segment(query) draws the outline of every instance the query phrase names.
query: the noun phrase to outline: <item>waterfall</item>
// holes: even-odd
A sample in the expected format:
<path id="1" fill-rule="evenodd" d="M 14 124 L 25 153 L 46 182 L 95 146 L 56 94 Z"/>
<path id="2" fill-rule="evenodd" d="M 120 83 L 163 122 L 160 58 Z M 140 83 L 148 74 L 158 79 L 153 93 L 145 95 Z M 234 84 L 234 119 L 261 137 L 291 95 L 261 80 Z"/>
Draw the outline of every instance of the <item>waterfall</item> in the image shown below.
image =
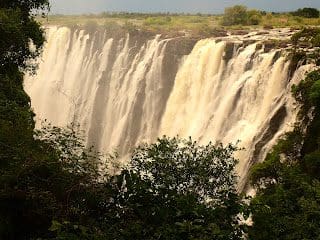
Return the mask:
<path id="1" fill-rule="evenodd" d="M 50 27 L 47 31 L 47 43 L 39 63 L 39 70 L 35 76 L 26 76 L 25 87 L 32 100 L 32 105 L 39 121 L 45 119 L 55 125 L 64 126 L 72 122 L 79 123 L 85 134 L 88 145 L 93 145 L 100 151 L 116 151 L 122 156 L 128 155 L 134 147 L 143 142 L 151 142 L 162 135 L 187 137 L 191 136 L 203 143 L 217 141 L 225 144 L 240 141 L 239 146 L 246 148 L 236 154 L 239 159 L 238 170 L 241 177 L 240 185 L 244 184 L 248 169 L 254 162 L 261 161 L 267 152 L 281 135 L 292 128 L 295 120 L 296 108 L 290 94 L 291 86 L 302 78 L 308 67 L 302 67 L 295 72 L 294 76 L 289 76 L 289 62 L 279 49 L 267 51 L 258 46 L 258 41 L 249 44 L 240 40 L 205 39 L 197 41 L 186 37 L 166 38 L 159 35 L 153 36 L 133 36 L 129 34 L 116 35 L 101 31 L 92 32 L 64 27 Z"/>

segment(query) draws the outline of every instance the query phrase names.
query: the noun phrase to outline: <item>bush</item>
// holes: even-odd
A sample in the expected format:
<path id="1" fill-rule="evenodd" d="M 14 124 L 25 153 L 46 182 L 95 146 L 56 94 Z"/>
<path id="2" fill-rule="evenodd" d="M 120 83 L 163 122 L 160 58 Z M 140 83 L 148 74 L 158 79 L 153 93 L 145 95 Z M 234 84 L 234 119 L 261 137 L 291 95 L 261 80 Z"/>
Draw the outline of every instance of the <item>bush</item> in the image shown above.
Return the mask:
<path id="1" fill-rule="evenodd" d="M 144 24 L 148 26 L 157 25 L 166 25 L 171 23 L 171 17 L 167 16 L 168 17 L 149 17 L 145 20 Z"/>
<path id="2" fill-rule="evenodd" d="M 298 10 L 292 13 L 292 15 L 297 16 L 308 18 L 319 18 L 320 14 L 319 10 L 315 8 L 301 8 L 303 9 L 298 9 Z"/>
<path id="3" fill-rule="evenodd" d="M 225 12 L 223 17 L 222 24 L 226 26 L 235 25 L 257 25 L 261 23 L 262 19 L 262 15 L 260 11 L 256 10 L 247 10 L 247 7 L 240 5 L 235 5 L 237 6 L 230 7 L 225 9 Z"/>
<path id="4" fill-rule="evenodd" d="M 234 173 L 234 168 L 237 161 L 233 157 L 233 153 L 237 148 L 231 145 L 226 146 L 209 144 L 203 147 L 191 140 L 183 140 L 179 138 L 164 138 L 159 139 L 156 143 L 139 147 L 132 156 L 128 169 L 123 171 L 109 182 L 109 189 L 115 189 L 114 201 L 110 208 L 116 210 L 112 215 L 120 217 L 108 222 L 105 228 L 112 234 L 112 239 L 162 239 L 166 240 L 193 239 L 241 239 L 242 232 L 238 224 L 237 214 L 241 211 L 242 206 L 236 192 L 236 177 Z"/>
<path id="5" fill-rule="evenodd" d="M 261 23 L 262 19 L 262 15 L 260 11 L 255 10 L 251 10 L 247 12 L 248 17 L 248 21 L 247 24 L 250 25 L 259 25 Z"/>
<path id="6" fill-rule="evenodd" d="M 222 24 L 226 26 L 242 24 L 246 24 L 247 22 L 247 7 L 242 5 L 237 5 L 232 7 L 226 8 L 224 13 L 223 20 Z"/>

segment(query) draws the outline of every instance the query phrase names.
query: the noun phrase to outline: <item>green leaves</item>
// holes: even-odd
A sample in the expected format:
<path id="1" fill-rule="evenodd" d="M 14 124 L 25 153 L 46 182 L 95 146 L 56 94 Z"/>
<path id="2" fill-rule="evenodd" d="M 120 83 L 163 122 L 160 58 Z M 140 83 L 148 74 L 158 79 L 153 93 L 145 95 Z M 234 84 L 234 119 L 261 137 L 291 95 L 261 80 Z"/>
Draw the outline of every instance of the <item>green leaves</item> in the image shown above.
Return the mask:
<path id="1" fill-rule="evenodd" d="M 262 20 L 262 14 L 260 11 L 253 9 L 248 11 L 246 6 L 240 5 L 234 5 L 236 6 L 226 8 L 224 14 L 222 24 L 226 26 L 237 25 L 258 25 Z"/>
<path id="2" fill-rule="evenodd" d="M 247 7 L 242 5 L 237 5 L 235 6 L 226 8 L 224 13 L 223 20 L 223 25 L 227 26 L 231 25 L 246 24 L 247 20 Z"/>
<path id="3" fill-rule="evenodd" d="M 63 225 L 57 221 L 53 220 L 52 223 L 51 227 L 48 229 L 49 231 L 56 232 L 60 232 L 62 228 Z"/>
<path id="4" fill-rule="evenodd" d="M 296 10 L 298 11 L 292 12 L 292 15 L 297 16 L 309 18 L 319 18 L 320 13 L 318 9 L 314 8 L 304 8 L 300 9 Z"/>
<path id="5" fill-rule="evenodd" d="M 233 154 L 238 148 L 232 145 L 223 146 L 219 144 L 200 145 L 191 139 L 184 140 L 177 137 L 169 138 L 164 136 L 152 144 L 145 144 L 136 149 L 127 168 L 122 171 L 119 176 L 114 176 L 109 183 L 111 188 L 115 190 L 114 202 L 110 207 L 119 218 L 108 224 L 118 226 L 115 231 L 119 234 L 117 239 L 225 239 L 240 239 L 242 232 L 237 222 L 237 215 L 243 207 L 235 191 L 236 179 L 234 168 L 237 161 L 233 158 Z"/>
<path id="6" fill-rule="evenodd" d="M 139 174 L 141 179 L 150 182 L 151 187 L 155 194 L 163 190 L 176 192 L 178 194 L 195 194 L 200 202 L 211 202 L 211 204 L 219 203 L 222 199 L 226 198 L 230 191 L 235 191 L 236 178 L 234 174 L 234 168 L 237 162 L 233 157 L 233 152 L 237 150 L 237 146 L 229 145 L 224 147 L 220 144 L 215 146 L 211 143 L 205 146 L 201 146 L 196 142 L 192 141 L 192 139 L 184 140 L 177 138 L 171 138 L 164 137 L 158 140 L 157 144 L 145 145 L 138 148 L 133 155 L 130 170 L 134 173 Z"/>

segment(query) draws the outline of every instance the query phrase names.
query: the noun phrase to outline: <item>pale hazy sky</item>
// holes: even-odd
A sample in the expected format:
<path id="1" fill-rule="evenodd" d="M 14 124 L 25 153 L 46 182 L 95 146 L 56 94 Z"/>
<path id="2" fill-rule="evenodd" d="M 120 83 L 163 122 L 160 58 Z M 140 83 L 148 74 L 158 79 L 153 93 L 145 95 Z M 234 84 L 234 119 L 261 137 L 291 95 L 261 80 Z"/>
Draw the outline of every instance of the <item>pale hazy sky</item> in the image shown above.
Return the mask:
<path id="1" fill-rule="evenodd" d="M 238 4 L 246 5 L 250 8 L 255 8 L 270 11 L 289 11 L 304 7 L 309 7 L 320 8 L 320 0 L 50 0 L 52 8 L 51 9 L 51 13 L 75 14 L 84 13 L 97 13 L 105 11 L 118 11 L 141 12 L 189 12 L 194 13 L 198 12 L 207 13 L 222 13 L 224 8 L 230 6 Z"/>

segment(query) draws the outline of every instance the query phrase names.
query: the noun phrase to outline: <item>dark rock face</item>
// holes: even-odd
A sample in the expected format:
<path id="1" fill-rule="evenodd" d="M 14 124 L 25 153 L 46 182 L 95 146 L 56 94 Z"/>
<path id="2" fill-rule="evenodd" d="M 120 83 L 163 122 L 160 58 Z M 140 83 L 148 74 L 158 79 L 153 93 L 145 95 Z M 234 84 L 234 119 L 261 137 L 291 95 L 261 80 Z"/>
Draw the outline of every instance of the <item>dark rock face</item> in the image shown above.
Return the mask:
<path id="1" fill-rule="evenodd" d="M 246 35 L 251 31 L 245 30 L 231 30 L 230 33 L 232 35 Z"/>
<path id="2" fill-rule="evenodd" d="M 253 153 L 249 161 L 248 162 L 248 169 L 249 169 L 256 163 L 260 161 L 261 161 L 262 155 L 261 157 L 262 150 L 265 146 L 275 135 L 279 130 L 285 119 L 287 115 L 287 110 L 286 106 L 281 106 L 274 114 L 270 119 L 268 125 L 268 127 L 256 135 L 257 136 L 254 140 L 255 144 Z M 245 191 L 249 189 L 248 175 L 248 171 L 243 178 L 241 185 L 243 186 L 243 190 Z"/>
<path id="3" fill-rule="evenodd" d="M 235 43 L 233 42 L 227 42 L 226 45 L 225 49 L 224 60 L 227 62 L 233 57 L 235 48 Z"/>

